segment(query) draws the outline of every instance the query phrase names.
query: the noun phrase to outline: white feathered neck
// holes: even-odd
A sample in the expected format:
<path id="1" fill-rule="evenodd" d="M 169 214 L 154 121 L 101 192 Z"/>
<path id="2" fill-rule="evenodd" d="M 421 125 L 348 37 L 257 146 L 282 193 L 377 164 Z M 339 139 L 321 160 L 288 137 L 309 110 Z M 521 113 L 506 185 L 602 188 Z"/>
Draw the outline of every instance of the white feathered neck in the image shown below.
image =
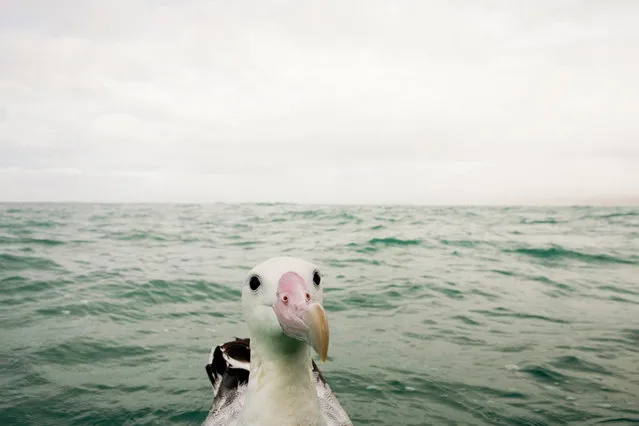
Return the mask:
<path id="1" fill-rule="evenodd" d="M 308 345 L 283 335 L 279 338 L 256 336 L 251 336 L 251 350 L 250 373 L 242 414 L 238 420 L 238 425 L 253 425 L 274 426 L 301 425 L 316 426 L 325 425 L 316 390 L 312 380 L 311 367 L 311 353 Z"/>

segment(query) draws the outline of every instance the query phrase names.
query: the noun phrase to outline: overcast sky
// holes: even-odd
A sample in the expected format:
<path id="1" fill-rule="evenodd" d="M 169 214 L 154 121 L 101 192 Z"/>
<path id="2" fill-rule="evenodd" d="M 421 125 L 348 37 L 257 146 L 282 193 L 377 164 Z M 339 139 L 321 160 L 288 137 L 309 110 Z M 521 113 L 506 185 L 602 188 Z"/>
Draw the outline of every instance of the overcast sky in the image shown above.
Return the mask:
<path id="1" fill-rule="evenodd" d="M 0 201 L 282 201 L 324 203 L 490 203 L 639 197 L 639 0 L 616 0 L 316 1 L 0 0 Z"/>

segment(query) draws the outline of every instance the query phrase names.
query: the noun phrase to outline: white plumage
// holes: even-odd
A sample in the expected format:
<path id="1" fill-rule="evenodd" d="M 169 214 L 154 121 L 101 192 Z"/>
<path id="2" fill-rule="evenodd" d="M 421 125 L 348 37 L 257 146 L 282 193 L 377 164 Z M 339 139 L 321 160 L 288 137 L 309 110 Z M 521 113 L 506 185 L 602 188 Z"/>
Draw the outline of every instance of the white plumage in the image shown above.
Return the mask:
<path id="1" fill-rule="evenodd" d="M 203 425 L 237 426 L 256 425 L 268 426 L 305 425 L 347 426 L 353 424 L 339 403 L 311 356 L 311 347 L 325 360 L 328 348 L 328 325 L 323 307 L 323 284 L 320 271 L 314 264 L 297 258 L 280 257 L 271 259 L 255 267 L 246 278 L 242 291 L 243 314 L 249 329 L 250 339 L 237 339 L 215 347 L 212 351 L 206 369 L 212 384 L 214 397 L 212 407 Z"/>

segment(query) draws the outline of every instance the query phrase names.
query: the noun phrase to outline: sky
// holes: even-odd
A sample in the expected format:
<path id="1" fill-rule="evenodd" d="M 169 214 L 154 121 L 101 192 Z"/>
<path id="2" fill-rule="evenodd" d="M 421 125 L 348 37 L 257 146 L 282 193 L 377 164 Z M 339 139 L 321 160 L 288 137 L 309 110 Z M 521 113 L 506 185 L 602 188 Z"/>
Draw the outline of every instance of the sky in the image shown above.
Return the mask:
<path id="1" fill-rule="evenodd" d="M 634 0 L 479 0 L 423 1 L 329 0 L 315 1 L 179 0 L 0 0 L 0 201 L 205 202 L 276 202 L 366 204 L 639 203 L 639 2 Z"/>

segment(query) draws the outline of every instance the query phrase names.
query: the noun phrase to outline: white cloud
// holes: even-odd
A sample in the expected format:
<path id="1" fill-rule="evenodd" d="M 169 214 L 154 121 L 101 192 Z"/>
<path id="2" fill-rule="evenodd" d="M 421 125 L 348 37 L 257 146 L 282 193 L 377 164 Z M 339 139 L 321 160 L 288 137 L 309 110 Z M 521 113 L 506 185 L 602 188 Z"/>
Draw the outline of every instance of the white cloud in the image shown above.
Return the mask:
<path id="1" fill-rule="evenodd" d="M 639 9 L 636 2 L 541 1 L 535 2 L 482 1 L 472 2 L 250 2 L 246 1 L 110 2 L 75 0 L 61 5 L 46 1 L 5 2 L 0 7 L 0 183 L 0 200 L 251 201 L 448 203 L 529 201 L 553 198 L 580 199 L 612 195 L 629 198 L 639 193 L 639 122 L 635 116 L 639 101 L 639 32 L 635 24 Z"/>

